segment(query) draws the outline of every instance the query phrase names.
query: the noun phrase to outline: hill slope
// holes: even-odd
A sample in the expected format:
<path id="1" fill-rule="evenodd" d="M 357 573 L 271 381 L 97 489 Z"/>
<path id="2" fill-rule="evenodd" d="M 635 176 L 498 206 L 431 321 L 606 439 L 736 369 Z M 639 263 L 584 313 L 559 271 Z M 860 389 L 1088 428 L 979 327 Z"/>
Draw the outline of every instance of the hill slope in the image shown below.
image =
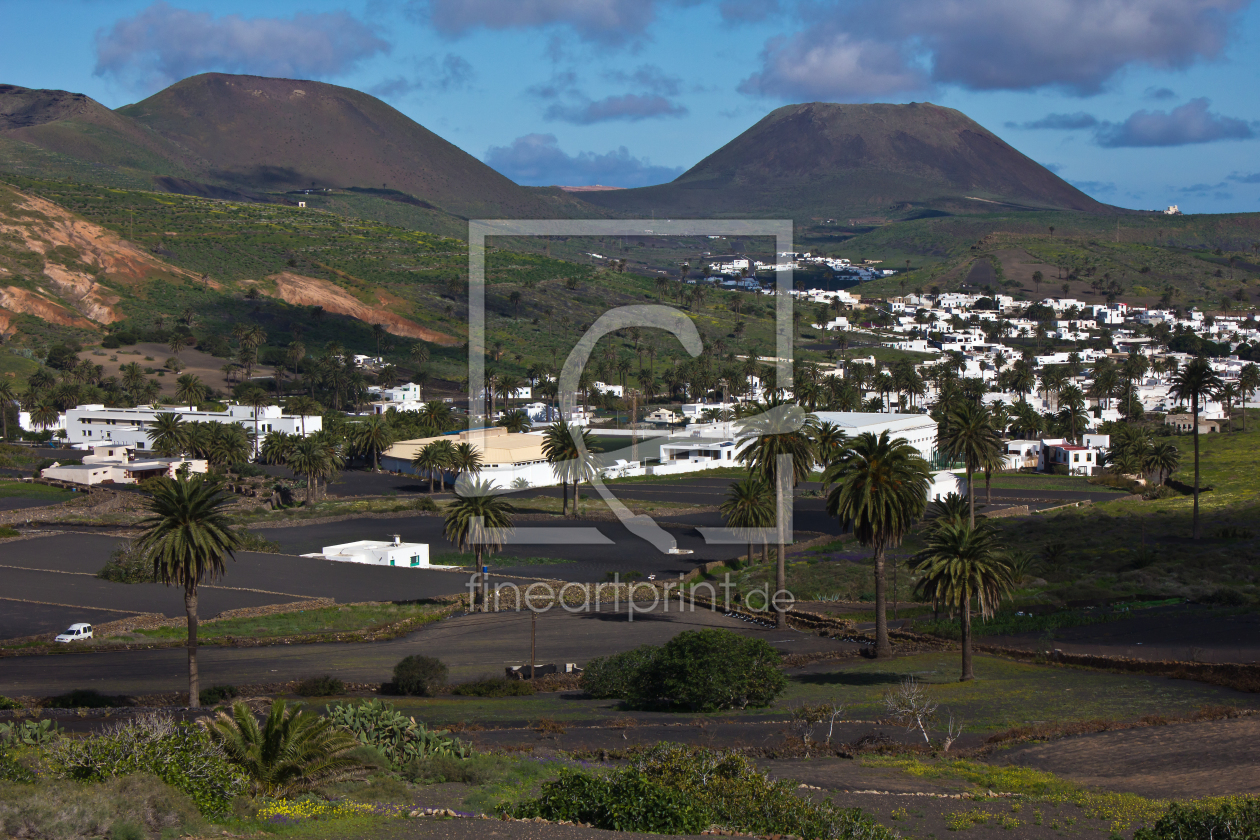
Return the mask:
<path id="1" fill-rule="evenodd" d="M 358 189 L 375 202 L 409 205 L 430 216 L 436 208 L 454 216 L 553 216 L 559 201 L 529 192 L 380 100 L 360 92 L 324 83 L 221 74 L 205 74 L 188 78 L 136 104 L 111 111 L 83 94 L 0 85 L 0 168 L 35 177 L 67 177 L 90 182 L 218 198 L 278 200 L 277 193 L 309 188 Z"/>
<path id="2" fill-rule="evenodd" d="M 989 212 L 1002 206 L 1035 209 L 1064 209 L 1100 213 L 1115 211 L 1087 196 L 958 111 L 926 103 L 849 105 L 810 103 L 781 107 L 670 183 L 638 189 L 581 193 L 586 202 L 627 213 L 694 217 L 706 215 L 727 216 L 789 215 L 802 224 L 810 219 L 874 215 L 885 218 L 902 218 L 926 211 Z"/>

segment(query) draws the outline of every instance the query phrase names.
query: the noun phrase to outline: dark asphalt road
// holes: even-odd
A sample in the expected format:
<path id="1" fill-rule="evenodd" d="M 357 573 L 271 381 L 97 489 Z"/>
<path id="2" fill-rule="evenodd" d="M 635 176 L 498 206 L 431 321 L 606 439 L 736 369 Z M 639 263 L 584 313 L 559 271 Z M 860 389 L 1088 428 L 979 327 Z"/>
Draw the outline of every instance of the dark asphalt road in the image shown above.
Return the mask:
<path id="1" fill-rule="evenodd" d="M 412 654 L 438 656 L 448 665 L 453 682 L 502 672 L 505 666 L 528 663 L 530 644 L 530 613 L 505 612 L 462 616 L 428 626 L 404 638 L 387 642 L 230 648 L 202 647 L 198 657 L 203 685 L 261 683 L 328 674 L 350 681 L 386 681 L 398 660 Z M 559 609 L 540 614 L 537 623 L 537 661 L 584 664 L 594 657 L 624 651 L 643 644 L 661 644 L 683 630 L 717 626 L 763 638 L 785 652 L 807 652 L 844 644 L 799 632 L 766 630 L 704 610 L 665 613 L 659 609 L 629 621 L 623 607 L 621 612 L 604 611 L 573 614 Z M 187 685 L 186 652 L 182 648 L 144 651 L 99 652 L 0 658 L 0 695 L 55 695 L 80 687 L 115 694 L 151 693 L 181 689 Z"/>
<path id="2" fill-rule="evenodd" d="M 124 617 L 124 613 L 102 610 L 66 607 L 0 600 L 0 639 L 8 639 L 22 636 L 47 634 L 51 638 L 73 623 L 99 624 Z"/>

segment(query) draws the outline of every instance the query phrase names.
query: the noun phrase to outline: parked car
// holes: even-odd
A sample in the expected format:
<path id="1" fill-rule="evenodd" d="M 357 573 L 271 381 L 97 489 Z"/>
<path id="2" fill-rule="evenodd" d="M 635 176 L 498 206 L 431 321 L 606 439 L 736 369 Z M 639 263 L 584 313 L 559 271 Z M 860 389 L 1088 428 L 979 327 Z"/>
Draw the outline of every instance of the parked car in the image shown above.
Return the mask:
<path id="1" fill-rule="evenodd" d="M 91 624 L 81 623 L 75 623 L 62 633 L 55 637 L 54 642 L 67 643 L 89 639 L 93 638 L 93 632 Z"/>

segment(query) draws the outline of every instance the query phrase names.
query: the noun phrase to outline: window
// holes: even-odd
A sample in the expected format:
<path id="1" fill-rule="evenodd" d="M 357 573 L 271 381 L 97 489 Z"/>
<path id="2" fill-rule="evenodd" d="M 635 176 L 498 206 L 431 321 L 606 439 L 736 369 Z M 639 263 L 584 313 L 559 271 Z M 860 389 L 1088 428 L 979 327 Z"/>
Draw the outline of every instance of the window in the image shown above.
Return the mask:
<path id="1" fill-rule="evenodd" d="M 412 567 L 416 567 L 420 565 L 420 559 L 418 555 L 410 557 L 410 564 Z"/>

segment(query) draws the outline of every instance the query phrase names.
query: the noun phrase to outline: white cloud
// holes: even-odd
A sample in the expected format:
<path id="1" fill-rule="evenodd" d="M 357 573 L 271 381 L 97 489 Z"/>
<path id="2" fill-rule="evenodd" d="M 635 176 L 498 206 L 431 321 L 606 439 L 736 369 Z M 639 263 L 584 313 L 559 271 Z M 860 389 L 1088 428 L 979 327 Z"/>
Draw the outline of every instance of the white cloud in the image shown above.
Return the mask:
<path id="1" fill-rule="evenodd" d="M 634 187 L 656 184 L 672 180 L 682 173 L 682 167 L 653 166 L 647 158 L 635 158 L 624 146 L 603 154 L 586 152 L 570 155 L 561 149 L 554 134 L 531 134 L 518 137 L 508 146 L 489 148 L 483 160 L 504 175 L 521 184 L 537 186 L 563 185 L 568 186 L 586 186 L 600 184 L 609 186 Z"/>

